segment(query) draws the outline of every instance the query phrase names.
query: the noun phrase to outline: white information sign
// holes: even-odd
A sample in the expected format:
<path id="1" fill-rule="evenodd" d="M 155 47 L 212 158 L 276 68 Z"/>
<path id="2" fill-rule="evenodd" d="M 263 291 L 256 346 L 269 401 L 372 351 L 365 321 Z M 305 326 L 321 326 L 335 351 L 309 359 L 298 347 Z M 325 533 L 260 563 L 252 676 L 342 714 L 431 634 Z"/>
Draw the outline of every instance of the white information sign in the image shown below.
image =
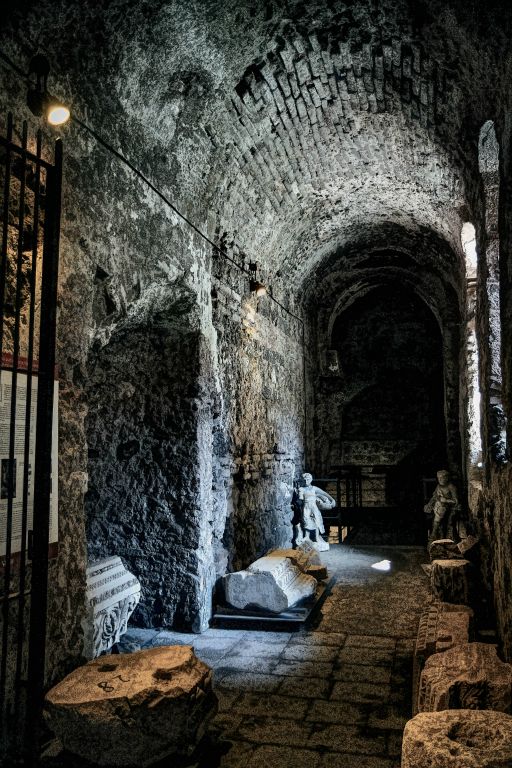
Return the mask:
<path id="1" fill-rule="evenodd" d="M 14 462 L 12 476 L 13 491 L 11 553 L 21 552 L 22 545 L 23 494 L 26 409 L 28 376 L 24 371 L 17 371 L 14 455 Z M 6 556 L 8 498 L 10 473 L 9 447 L 11 416 L 12 371 L 3 369 L 0 372 L 0 556 Z M 50 533 L 49 544 L 58 541 L 58 381 L 55 381 L 52 438 L 52 481 L 50 511 Z M 28 481 L 27 532 L 32 528 L 34 496 L 33 491 L 33 470 L 35 462 L 35 447 L 38 377 L 33 373 L 31 380 L 32 397 L 31 402 Z"/>

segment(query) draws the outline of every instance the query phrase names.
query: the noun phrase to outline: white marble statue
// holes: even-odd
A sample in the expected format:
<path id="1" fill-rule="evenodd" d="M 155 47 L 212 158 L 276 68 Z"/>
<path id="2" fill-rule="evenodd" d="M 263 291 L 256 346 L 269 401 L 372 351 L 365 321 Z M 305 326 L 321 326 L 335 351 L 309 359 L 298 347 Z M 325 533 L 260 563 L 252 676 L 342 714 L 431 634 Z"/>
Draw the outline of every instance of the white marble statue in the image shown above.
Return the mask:
<path id="1" fill-rule="evenodd" d="M 329 544 L 321 536 L 325 531 L 321 511 L 332 509 L 336 503 L 335 499 L 323 490 L 311 484 L 313 479 L 311 473 L 304 473 L 302 476 L 306 484 L 305 486 L 299 488 L 299 499 L 304 502 L 303 517 L 303 523 L 305 530 L 305 539 L 309 539 L 318 551 L 324 551 L 329 549 Z"/>

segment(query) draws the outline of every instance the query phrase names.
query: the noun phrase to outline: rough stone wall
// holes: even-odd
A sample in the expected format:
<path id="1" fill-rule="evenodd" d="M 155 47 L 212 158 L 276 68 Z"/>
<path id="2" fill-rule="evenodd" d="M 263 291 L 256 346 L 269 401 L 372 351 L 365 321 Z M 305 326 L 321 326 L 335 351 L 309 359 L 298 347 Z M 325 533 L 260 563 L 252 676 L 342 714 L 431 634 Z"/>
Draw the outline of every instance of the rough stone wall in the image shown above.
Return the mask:
<path id="1" fill-rule="evenodd" d="M 233 292 L 227 294 L 219 281 L 213 320 L 218 333 L 220 385 L 219 416 L 214 432 L 214 482 L 216 494 L 233 512 L 229 515 L 222 540 L 225 559 L 230 569 L 240 569 L 273 547 L 289 545 L 291 541 L 291 514 L 287 488 L 304 468 L 303 443 L 304 409 L 303 386 L 303 357 L 301 323 L 274 305 L 269 297 L 241 300 L 240 294 Z"/>
<path id="2" fill-rule="evenodd" d="M 49 54 L 53 68 L 52 89 L 149 177 L 193 221 L 215 239 L 219 233 L 258 260 L 263 278 L 286 305 L 299 310 L 313 281 L 319 310 L 324 312 L 320 273 L 331 270 L 339 248 L 356 250 L 361 238 L 413 258 L 412 269 L 386 267 L 431 302 L 443 323 L 448 454 L 453 466 L 460 462 L 458 383 L 461 323 L 458 248 L 461 225 L 474 205 L 478 132 L 484 120 L 494 116 L 494 65 L 508 45 L 509 19 L 507 8 L 458 0 L 419 3 L 295 1 L 255 5 L 247 0 L 206 1 L 194 4 L 164 0 L 116 0 L 111 3 L 47 0 L 11 10 L 13 22 L 2 29 L 2 46 L 23 68 L 37 47 Z M 85 559 L 83 496 L 87 481 L 86 447 L 105 427 L 94 413 L 86 436 L 88 374 L 98 375 L 129 329 L 154 343 L 152 319 L 171 310 L 177 290 L 194 297 L 194 311 L 183 324 L 197 344 L 198 377 L 210 386 L 210 422 L 202 409 L 196 415 L 196 452 L 200 465 L 191 487 L 202 501 L 208 526 L 201 527 L 200 568 L 205 575 L 218 555 L 218 571 L 285 537 L 285 510 L 279 483 L 301 459 L 300 343 L 280 311 L 277 337 L 270 343 L 277 316 L 266 325 L 263 302 L 254 327 L 237 299 L 241 325 L 224 317 L 213 332 L 210 322 L 209 252 L 146 186 L 75 124 L 63 130 L 66 143 L 59 337 L 61 376 L 61 549 L 52 569 L 49 676 L 79 658 Z M 24 117 L 24 85 L 2 69 L 7 105 Z M 95 402 L 115 426 L 117 407 L 103 384 L 104 402 Z M 94 478 L 109 502 L 108 469 L 95 463 Z M 145 380 L 159 403 L 164 396 L 155 370 Z M 132 458 L 116 457 L 112 471 L 117 477 Z M 234 278 L 223 276 L 222 287 L 243 295 Z M 306 332 L 308 359 L 315 365 L 314 337 Z M 372 261 L 356 277 L 364 283 L 376 264 Z M 157 424 L 152 422 L 147 444 L 157 442 Z M 204 461 L 213 438 L 213 496 L 211 461 Z M 182 338 L 169 318 L 169 338 Z M 500 71 L 500 82 L 509 83 L 508 72 Z M 344 281 L 335 274 L 330 290 Z M 510 136 L 502 118 L 499 131 Z M 501 309 L 508 317 L 509 297 Z"/>

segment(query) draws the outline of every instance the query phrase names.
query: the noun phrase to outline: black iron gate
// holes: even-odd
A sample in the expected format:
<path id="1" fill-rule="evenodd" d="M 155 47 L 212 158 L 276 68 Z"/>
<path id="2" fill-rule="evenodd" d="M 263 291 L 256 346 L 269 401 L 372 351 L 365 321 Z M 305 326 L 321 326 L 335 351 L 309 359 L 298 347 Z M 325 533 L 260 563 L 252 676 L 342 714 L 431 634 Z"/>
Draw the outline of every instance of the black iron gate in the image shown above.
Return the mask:
<path id="1" fill-rule="evenodd" d="M 56 307 L 62 159 L 62 144 L 57 140 L 53 164 L 43 156 L 41 131 L 33 138 L 28 136 L 27 124 L 23 123 L 20 135 L 16 136 L 13 120 L 9 114 L 5 136 L 0 136 L 1 240 L 0 271 L 0 695 L 1 740 L 0 763 L 22 755 L 30 763 L 37 744 L 37 735 L 44 684 L 48 574 L 50 547 L 56 537 L 50 533 L 56 523 L 53 511 L 57 495 L 52 493 L 52 440 L 54 417 Z"/>

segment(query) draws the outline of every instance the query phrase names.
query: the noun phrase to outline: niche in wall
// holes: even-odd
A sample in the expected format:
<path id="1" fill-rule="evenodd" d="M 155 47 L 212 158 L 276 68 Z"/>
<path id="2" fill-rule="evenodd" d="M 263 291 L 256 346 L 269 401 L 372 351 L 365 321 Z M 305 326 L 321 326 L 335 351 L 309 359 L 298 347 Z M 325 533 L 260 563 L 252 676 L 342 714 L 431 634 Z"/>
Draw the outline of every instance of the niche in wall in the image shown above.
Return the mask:
<path id="1" fill-rule="evenodd" d="M 199 332 L 177 321 L 170 311 L 151 318 L 150 323 L 116 330 L 107 345 L 90 354 L 89 365 L 90 375 L 86 391 L 88 402 L 89 488 L 86 499 L 88 552 L 91 560 L 114 554 L 118 555 L 142 583 L 142 600 L 132 620 L 143 626 L 172 626 L 178 629 L 200 631 L 208 625 L 213 581 L 211 529 L 205 508 L 203 472 L 209 458 L 199 436 L 210 432 L 207 403 L 201 395 L 201 340 Z"/>

